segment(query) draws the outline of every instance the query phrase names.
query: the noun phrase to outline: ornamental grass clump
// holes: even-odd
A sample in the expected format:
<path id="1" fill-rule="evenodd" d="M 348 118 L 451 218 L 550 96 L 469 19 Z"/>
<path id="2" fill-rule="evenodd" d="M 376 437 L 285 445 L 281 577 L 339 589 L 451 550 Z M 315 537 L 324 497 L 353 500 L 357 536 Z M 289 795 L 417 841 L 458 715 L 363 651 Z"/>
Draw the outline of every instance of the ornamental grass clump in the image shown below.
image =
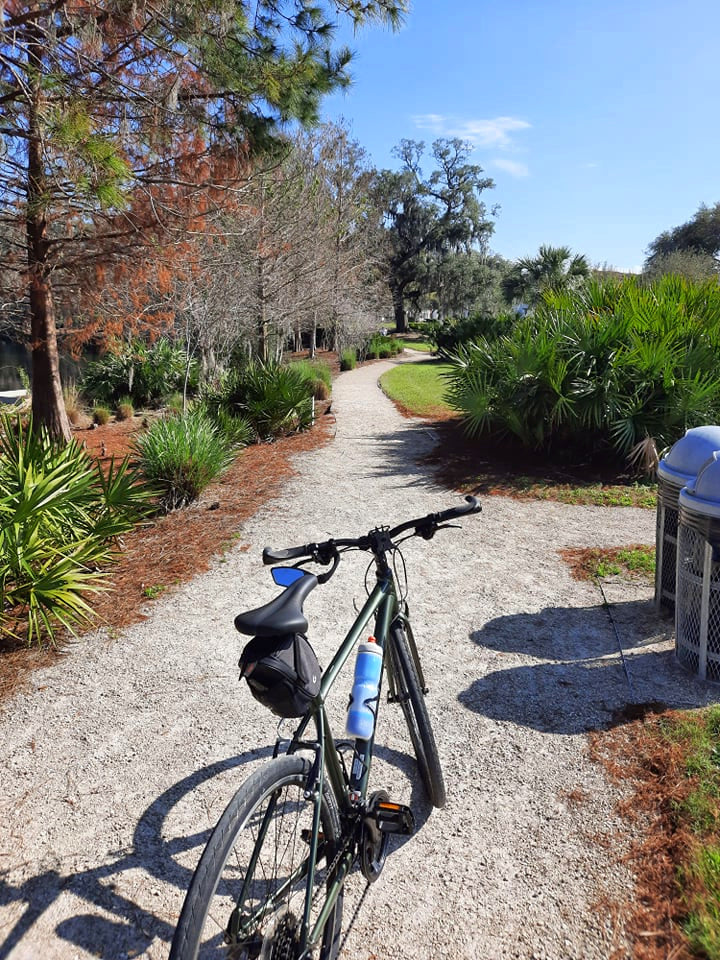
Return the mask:
<path id="1" fill-rule="evenodd" d="M 116 414 L 119 421 L 128 420 L 133 418 L 134 414 L 134 409 L 131 398 L 126 396 L 120 399 L 117 405 L 117 409 Z"/>
<path id="2" fill-rule="evenodd" d="M 112 462 L 106 474 L 76 441 L 66 444 L 53 440 L 44 429 L 37 430 L 7 415 L 0 420 L 0 635 L 23 637 L 29 645 L 47 638 L 53 643 L 61 626 L 73 633 L 75 626 L 92 618 L 91 595 L 102 589 L 105 575 L 102 567 L 116 555 L 116 539 L 131 529 L 146 514 L 148 494 L 126 458 L 119 466 Z"/>
<path id="3" fill-rule="evenodd" d="M 137 438 L 134 445 L 141 470 L 149 483 L 159 491 L 163 508 L 168 511 L 182 507 L 197 499 L 210 482 L 226 469 L 232 459 L 231 445 L 226 436 L 201 410 L 195 410 L 185 415 L 156 420 L 146 433 Z"/>
<path id="4" fill-rule="evenodd" d="M 354 348 L 347 348 L 340 353 L 340 371 L 347 371 L 355 369 L 357 362 L 357 354 Z"/>
<path id="5" fill-rule="evenodd" d="M 318 401 L 325 400 L 330 397 L 332 385 L 332 374 L 328 364 L 320 360 L 301 359 L 291 362 L 290 368 L 299 372 L 308 385 L 311 395 Z"/>
<path id="6" fill-rule="evenodd" d="M 109 407 L 103 404 L 96 404 L 93 408 L 93 421 L 100 426 L 105 425 L 111 420 L 112 413 Z"/>

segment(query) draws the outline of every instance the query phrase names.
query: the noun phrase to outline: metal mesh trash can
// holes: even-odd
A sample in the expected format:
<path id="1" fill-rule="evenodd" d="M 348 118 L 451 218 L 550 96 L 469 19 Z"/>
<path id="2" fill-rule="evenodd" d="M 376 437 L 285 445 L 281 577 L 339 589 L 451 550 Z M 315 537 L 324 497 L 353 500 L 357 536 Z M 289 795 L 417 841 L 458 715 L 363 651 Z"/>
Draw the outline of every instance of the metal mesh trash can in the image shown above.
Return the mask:
<path id="1" fill-rule="evenodd" d="M 676 654 L 679 662 L 703 679 L 720 683 L 720 452 L 716 452 L 700 471 L 694 483 L 683 488 L 679 496 L 679 509 L 676 600 Z"/>
<path id="2" fill-rule="evenodd" d="M 677 539 L 678 527 L 678 498 L 683 487 L 694 482 L 700 469 L 716 450 L 720 450 L 720 426 L 708 425 L 687 430 L 684 436 L 676 442 L 666 456 L 661 459 L 657 469 L 656 566 L 655 593 L 655 603 L 658 610 L 662 608 L 672 613 L 675 608 Z"/>

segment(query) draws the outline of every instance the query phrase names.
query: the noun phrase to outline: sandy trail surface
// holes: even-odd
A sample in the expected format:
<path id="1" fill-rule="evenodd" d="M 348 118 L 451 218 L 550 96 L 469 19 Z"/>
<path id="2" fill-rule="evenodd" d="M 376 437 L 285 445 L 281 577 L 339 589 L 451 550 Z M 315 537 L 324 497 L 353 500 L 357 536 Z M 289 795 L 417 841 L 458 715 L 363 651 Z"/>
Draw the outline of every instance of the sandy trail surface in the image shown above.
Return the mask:
<path id="1" fill-rule="evenodd" d="M 666 621 L 657 620 L 648 587 L 611 582 L 607 589 L 633 684 L 629 687 L 610 619 L 595 585 L 574 581 L 557 553 L 561 547 L 610 546 L 655 540 L 652 511 L 582 507 L 492 497 L 483 502 L 483 513 L 427 543 L 415 539 L 406 545 L 411 612 L 430 688 L 428 698 L 448 789 L 447 808 L 432 813 L 423 796 L 398 706 L 383 707 L 373 783 L 412 803 L 419 823 L 416 835 L 397 843 L 380 879 L 366 893 L 359 873 L 347 882 L 345 960 L 440 958 L 597 958 L 630 955 L 621 918 L 606 904 L 624 901 L 633 881 L 621 858 L 631 838 L 613 812 L 618 794 L 587 756 L 587 731 L 606 724 L 627 702 L 657 700 L 682 707 L 704 702 L 711 693 L 675 665 Z M 267 757 L 276 736 L 274 721 L 238 681 L 236 663 L 244 641 L 232 628 L 235 613 L 267 601 L 277 592 L 260 560 L 261 548 L 359 534 L 379 523 L 395 523 L 460 501 L 434 484 L 419 459 L 434 443 L 427 423 L 402 418 L 375 385 L 390 361 L 343 374 L 335 383 L 336 435 L 327 447 L 301 455 L 283 497 L 265 505 L 238 533 L 238 546 L 217 561 L 210 571 L 148 605 L 148 619 L 115 635 L 101 629 L 73 645 L 62 662 L 35 674 L 30 689 L 6 704 L 0 719 L 0 957 L 17 960 L 166 958 L 185 890 L 208 833 L 236 788 Z M 315 648 L 325 664 L 353 619 L 352 598 L 363 599 L 364 557 L 351 554 L 329 584 L 316 590 L 305 604 Z M 340 676 L 332 711 L 339 732 L 351 681 L 351 666 Z"/>

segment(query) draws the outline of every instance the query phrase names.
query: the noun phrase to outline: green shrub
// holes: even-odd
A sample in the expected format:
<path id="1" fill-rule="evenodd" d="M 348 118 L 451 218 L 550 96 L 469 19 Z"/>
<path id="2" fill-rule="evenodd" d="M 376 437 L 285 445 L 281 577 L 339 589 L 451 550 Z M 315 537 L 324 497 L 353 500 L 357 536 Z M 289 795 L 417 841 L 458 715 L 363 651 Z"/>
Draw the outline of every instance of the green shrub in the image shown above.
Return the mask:
<path id="1" fill-rule="evenodd" d="M 234 414 L 244 417 L 251 425 L 256 435 L 262 439 L 276 437 L 309 428 L 312 421 L 312 385 L 300 371 L 291 365 L 253 360 L 231 371 L 213 397 L 207 396 L 208 401 Z"/>
<path id="2" fill-rule="evenodd" d="M 354 348 L 349 348 L 342 351 L 340 355 L 340 371 L 347 371 L 355 368 L 357 363 L 357 355 Z"/>
<path id="3" fill-rule="evenodd" d="M 367 359 L 389 358 L 396 349 L 402 349 L 399 345 L 396 347 L 395 341 L 390 337 L 378 333 L 373 335 L 364 345 L 362 351 L 362 355 Z"/>
<path id="4" fill-rule="evenodd" d="M 689 427 L 715 421 L 720 417 L 720 377 L 716 360 L 720 346 L 720 286 L 714 281 L 696 283 L 670 275 L 647 287 L 633 280 L 592 282 L 583 291 L 547 294 L 530 316 L 518 320 L 511 332 L 496 338 L 480 337 L 460 347 L 452 357 L 453 368 L 448 377 L 450 403 L 463 413 L 469 434 L 484 432 L 515 435 L 527 446 L 547 450 L 553 447 L 581 451 L 606 446 L 635 463 L 652 451 L 672 443 Z"/>
<path id="5" fill-rule="evenodd" d="M 112 415 L 110 408 L 102 404 L 95 404 L 93 408 L 93 419 L 96 424 L 100 425 L 104 425 L 108 423 Z"/>
<path id="6" fill-rule="evenodd" d="M 232 459 L 230 444 L 221 429 L 214 425 L 202 410 L 196 410 L 185 415 L 156 420 L 146 433 L 137 438 L 134 445 L 141 470 L 149 482 L 161 492 L 161 504 L 167 510 L 179 508 L 197 499 L 206 486 L 228 466 Z"/>
<path id="7" fill-rule="evenodd" d="M 134 409 L 131 398 L 126 396 L 120 399 L 117 406 L 117 418 L 120 420 L 126 420 L 131 419 L 134 415 Z"/>
<path id="8" fill-rule="evenodd" d="M 105 575 L 99 567 L 114 557 L 114 539 L 128 531 L 146 511 L 147 492 L 138 482 L 137 474 L 129 468 L 127 459 L 117 466 L 112 462 L 107 477 L 77 442 L 62 444 L 50 438 L 44 429 L 37 431 L 5 416 L 0 424 L 0 634 L 23 635 L 29 644 L 46 636 L 54 640 L 59 625 L 74 632 L 74 626 L 92 617 L 89 595 L 100 590 Z"/>
<path id="9" fill-rule="evenodd" d="M 88 364 L 82 383 L 83 393 L 91 399 L 114 405 L 122 398 L 128 396 L 136 408 L 159 404 L 172 393 L 183 390 L 189 360 L 185 351 L 165 338 L 161 338 L 151 345 L 139 340 L 114 345 L 112 350 L 99 359 Z M 193 393 L 197 390 L 198 376 L 197 364 L 192 359 L 189 364 L 188 392 Z"/>
<path id="10" fill-rule="evenodd" d="M 441 323 L 437 321 L 427 325 L 426 332 L 429 340 L 437 349 L 447 354 L 455 351 L 465 343 L 481 338 L 493 340 L 502 335 L 508 335 L 518 320 L 517 315 L 511 311 L 494 314 L 484 311 L 480 311 L 468 317 L 457 319 L 449 318 Z"/>
<path id="11" fill-rule="evenodd" d="M 240 448 L 247 446 L 255 442 L 256 435 L 252 425 L 247 418 L 233 414 L 221 409 L 217 415 L 217 424 L 231 445 Z"/>

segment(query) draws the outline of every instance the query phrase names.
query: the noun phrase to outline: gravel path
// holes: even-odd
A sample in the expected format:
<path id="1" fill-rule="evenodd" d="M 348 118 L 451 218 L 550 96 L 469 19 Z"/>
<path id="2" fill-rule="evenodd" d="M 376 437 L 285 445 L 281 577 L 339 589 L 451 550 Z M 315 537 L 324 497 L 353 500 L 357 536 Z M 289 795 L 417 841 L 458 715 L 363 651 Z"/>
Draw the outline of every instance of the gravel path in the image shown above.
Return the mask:
<path id="1" fill-rule="evenodd" d="M 411 609 L 430 688 L 429 702 L 448 787 L 448 806 L 431 813 L 422 796 L 398 708 L 384 708 L 374 783 L 413 801 L 420 829 L 397 846 L 380 879 L 364 897 L 359 876 L 350 878 L 345 922 L 360 905 L 343 949 L 344 960 L 468 958 L 576 958 L 604 960 L 616 949 L 628 953 L 622 925 L 604 904 L 623 900 L 632 880 L 620 862 L 628 829 L 612 814 L 617 795 L 586 755 L 586 733 L 630 701 L 664 700 L 676 706 L 702 702 L 708 691 L 675 666 L 665 624 L 654 616 L 649 588 L 610 584 L 612 608 L 628 658 L 632 691 L 622 668 L 613 629 L 595 585 L 573 581 L 556 552 L 562 547 L 654 541 L 653 512 L 517 502 L 496 497 L 485 500 L 484 512 L 432 541 L 407 543 Z M 148 606 L 149 619 L 117 636 L 100 631 L 81 640 L 61 663 L 34 675 L 33 689 L 8 704 L 0 721 L 3 763 L 0 816 L 0 959 L 46 960 L 95 957 L 117 960 L 166 957 L 183 894 L 204 841 L 231 794 L 268 751 L 275 738 L 275 724 L 237 680 L 236 661 L 243 642 L 231 627 L 235 612 L 266 601 L 277 591 L 260 562 L 260 548 L 360 533 L 380 522 L 394 523 L 459 501 L 434 485 L 416 459 L 434 443 L 432 433 L 423 422 L 403 419 L 375 386 L 388 361 L 341 375 L 334 388 L 337 435 L 327 447 L 302 455 L 284 497 L 263 507 L 240 532 L 239 544 L 204 575 Z M 326 662 L 353 616 L 347 598 L 362 596 L 363 559 L 355 554 L 305 605 L 320 662 Z M 341 676 L 333 715 L 339 728 L 351 678 Z"/>

